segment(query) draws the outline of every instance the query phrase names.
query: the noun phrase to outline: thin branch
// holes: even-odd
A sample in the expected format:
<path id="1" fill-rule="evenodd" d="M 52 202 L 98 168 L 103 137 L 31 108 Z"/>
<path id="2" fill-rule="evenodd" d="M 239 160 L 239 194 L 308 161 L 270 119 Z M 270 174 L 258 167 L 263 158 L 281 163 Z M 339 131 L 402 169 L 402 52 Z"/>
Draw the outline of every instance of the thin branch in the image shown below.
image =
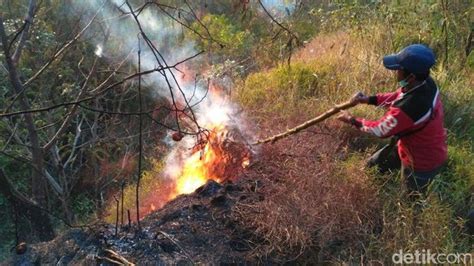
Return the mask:
<path id="1" fill-rule="evenodd" d="M 76 113 L 77 111 L 78 105 L 76 104 L 77 105 L 73 105 L 70 111 L 66 116 L 62 124 L 55 134 L 48 143 L 43 146 L 43 150 L 46 151 L 50 149 L 57 141 L 66 129 L 72 119 Z M 98 61 L 98 57 L 96 57 L 93 64 L 91 69 L 78 94 L 75 100 L 75 101 L 79 101 L 82 97 L 86 90 L 87 86 L 88 83 L 91 77 L 95 70 L 97 61 Z"/>
<path id="2" fill-rule="evenodd" d="M 0 184 L 2 184 L 0 187 L 0 191 L 9 198 L 9 200 L 15 201 L 25 206 L 26 208 L 35 209 L 45 213 L 63 222 L 67 226 L 71 228 L 89 228 L 101 222 L 97 221 L 93 223 L 80 225 L 74 225 L 70 223 L 63 218 L 56 215 L 47 209 L 39 205 L 34 201 L 25 196 L 13 187 L 11 181 L 6 175 L 2 168 L 0 171 Z"/>
<path id="3" fill-rule="evenodd" d="M 18 126 L 18 123 L 16 123 L 12 131 L 10 136 L 5 143 L 2 149 L 0 150 L 5 151 L 12 139 L 17 138 L 16 134 Z"/>
<path id="4" fill-rule="evenodd" d="M 73 145 L 69 156 L 65 163 L 63 168 L 66 169 L 68 168 L 70 163 L 72 163 L 75 158 L 75 152 L 78 148 L 79 144 L 79 139 L 82 132 L 82 131 L 81 127 L 84 120 L 84 118 L 82 118 L 76 128 L 76 135 L 74 139 Z"/>
<path id="5" fill-rule="evenodd" d="M 294 33 L 289 29 L 275 19 L 265 7 L 261 1 L 262 0 L 258 0 L 258 2 L 264 11 L 270 18 L 271 20 L 281 28 L 287 32 L 296 40 L 298 45 L 302 45 L 303 44 L 295 33 Z"/>
<path id="6" fill-rule="evenodd" d="M 20 92 L 15 95 L 14 99 L 13 99 L 5 110 L 5 112 L 7 112 L 11 109 L 14 104 L 18 99 L 24 92 L 29 84 L 39 77 L 56 59 L 78 40 L 92 23 L 95 19 L 98 14 L 99 14 L 100 10 L 94 15 L 94 16 L 91 20 L 73 39 L 68 42 L 54 54 L 52 58 L 31 77 L 23 84 L 23 88 Z"/>
<path id="7" fill-rule="evenodd" d="M 280 139 L 284 138 L 297 133 L 302 130 L 321 122 L 343 110 L 353 107 L 354 105 L 350 102 L 345 102 L 337 105 L 331 109 L 320 115 L 301 124 L 297 126 L 287 130 L 286 131 L 267 138 L 265 139 L 261 139 L 251 144 L 253 145 L 257 145 L 265 143 L 273 143 Z"/>
<path id="8" fill-rule="evenodd" d="M 138 8 L 135 12 L 136 12 L 138 16 L 144 9 L 147 5 L 153 4 L 157 6 L 161 11 L 174 21 L 176 22 L 185 28 L 189 30 L 200 38 L 206 40 L 216 43 L 222 48 L 226 46 L 215 39 L 214 39 L 207 28 L 199 19 L 194 12 L 191 7 L 188 6 L 191 11 L 186 11 L 186 10 L 160 3 L 156 2 L 146 2 L 142 7 Z M 208 37 L 203 36 L 203 35 L 189 25 L 183 22 L 179 19 L 166 10 L 166 8 L 171 9 L 173 9 L 180 13 L 181 12 L 192 14 L 198 22 L 206 31 L 208 35 Z M 123 14 L 128 14 L 131 12 L 127 12 Z"/>
<path id="9" fill-rule="evenodd" d="M 73 44 L 78 40 L 91 25 L 99 13 L 100 13 L 102 9 L 105 4 L 105 1 L 104 4 L 96 13 L 85 27 L 71 40 L 67 43 L 59 50 L 53 56 L 43 67 L 25 82 L 24 84 L 25 88 L 27 86 L 46 70 L 58 57 L 63 53 Z"/>
<path id="10" fill-rule="evenodd" d="M 126 82 L 127 81 L 136 77 L 162 71 L 168 69 L 174 68 L 179 65 L 198 56 L 205 51 L 201 51 L 196 54 L 179 62 L 172 66 L 162 67 L 156 68 L 138 73 L 132 74 L 104 88 L 106 83 L 105 81 L 96 88 L 92 92 L 99 91 L 92 96 L 84 98 L 80 100 L 71 102 L 67 102 L 54 105 L 47 107 L 40 108 L 34 109 L 30 109 L 13 112 L 0 114 L 0 118 L 7 117 L 15 116 L 23 114 L 31 113 L 44 112 L 67 106 L 74 105 L 88 101 L 97 99 L 97 97 L 102 95 L 111 89 Z"/>
<path id="11" fill-rule="evenodd" d="M 161 109 L 165 109 L 169 111 L 175 111 L 172 109 L 170 109 L 164 106 L 161 106 L 148 111 L 136 112 L 119 112 L 104 110 L 94 108 L 79 104 L 80 107 L 87 110 L 97 113 L 109 114 L 110 115 L 131 116 L 137 116 L 144 115 L 157 124 L 167 129 L 174 131 L 178 131 L 177 129 L 163 123 L 153 118 L 152 113 L 156 111 Z M 192 132 L 188 132 L 181 129 L 181 133 L 187 135 L 196 135 L 197 133 Z"/>
<path id="12" fill-rule="evenodd" d="M 51 185 L 53 189 L 53 191 L 55 191 L 58 196 L 63 195 L 64 193 L 63 189 L 61 187 L 51 174 L 46 170 L 44 175 L 48 181 Z"/>
<path id="13" fill-rule="evenodd" d="M 160 52 L 156 48 L 151 41 L 147 36 L 144 31 L 139 20 L 137 15 L 134 13 L 133 9 L 130 4 L 126 1 L 125 1 L 139 29 L 140 33 L 153 54 L 156 60 L 156 61 L 160 67 L 164 67 L 164 65 L 160 61 L 165 59 L 162 57 Z M 161 71 L 160 72 L 164 78 L 168 86 L 171 98 L 172 103 L 176 110 L 178 109 L 172 87 L 169 80 L 165 70 Z M 178 116 L 178 111 L 176 111 L 175 116 L 176 121 L 178 129 L 179 131 L 180 127 Z M 171 71 L 169 72 L 173 75 Z"/>
<path id="14" fill-rule="evenodd" d="M 208 35 L 210 39 L 218 44 L 219 44 L 220 47 L 223 48 L 225 47 L 225 45 L 215 40 L 212 36 L 209 30 L 206 25 L 204 25 L 192 8 L 189 3 L 185 0 L 185 4 L 187 5 L 197 22 L 204 28 Z"/>
<path id="15" fill-rule="evenodd" d="M 11 40 L 9 46 L 8 45 L 8 50 L 11 50 L 12 45 L 13 45 L 16 40 L 21 34 L 24 30 L 26 26 L 29 22 L 25 21 L 20 29 L 17 30 L 17 31 Z"/>
<path id="16" fill-rule="evenodd" d="M 137 224 L 139 229 L 141 229 L 140 222 L 140 213 L 139 196 L 140 182 L 142 171 L 142 160 L 143 146 L 142 137 L 143 137 L 142 133 L 143 123 L 142 116 L 140 113 L 139 118 L 139 137 L 138 135 L 139 143 L 138 166 L 137 172 L 138 171 L 136 187 L 136 206 Z M 141 81 L 141 77 L 139 77 L 138 80 L 138 91 L 139 111 L 141 114 L 142 110 L 142 104 Z M 141 44 L 140 46 L 141 41 L 139 37 L 138 39 L 138 72 L 140 72 L 141 68 Z"/>
<path id="17" fill-rule="evenodd" d="M 32 24 L 35 13 L 36 5 L 36 0 L 30 0 L 29 5 L 29 7 L 27 15 L 25 18 L 25 22 L 24 27 L 22 31 L 20 39 L 16 49 L 12 57 L 12 60 L 16 65 L 21 55 L 22 50 L 25 44 L 28 37 L 29 30 Z"/>

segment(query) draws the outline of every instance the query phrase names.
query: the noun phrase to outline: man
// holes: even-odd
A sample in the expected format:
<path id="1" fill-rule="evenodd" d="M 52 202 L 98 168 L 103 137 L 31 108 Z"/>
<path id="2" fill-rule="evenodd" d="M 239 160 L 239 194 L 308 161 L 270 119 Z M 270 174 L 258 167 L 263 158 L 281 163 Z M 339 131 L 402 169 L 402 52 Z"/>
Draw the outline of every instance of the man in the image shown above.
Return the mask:
<path id="1" fill-rule="evenodd" d="M 396 71 L 399 88 L 394 93 L 382 93 L 368 97 L 361 93 L 356 94 L 351 100 L 354 105 L 362 103 L 386 107 L 387 111 L 381 119 L 374 121 L 354 117 L 345 112 L 338 117 L 339 120 L 352 125 L 360 130 L 382 138 L 394 136 L 397 140 L 398 152 L 401 162 L 401 172 L 407 183 L 408 188 L 412 191 L 423 191 L 433 178 L 439 173 L 447 158 L 446 131 L 443 124 L 444 115 L 439 90 L 429 74 L 431 68 L 435 62 L 435 57 L 432 49 L 420 44 L 415 44 L 406 47 L 397 54 L 388 55 L 383 58 L 383 64 L 387 69 Z"/>

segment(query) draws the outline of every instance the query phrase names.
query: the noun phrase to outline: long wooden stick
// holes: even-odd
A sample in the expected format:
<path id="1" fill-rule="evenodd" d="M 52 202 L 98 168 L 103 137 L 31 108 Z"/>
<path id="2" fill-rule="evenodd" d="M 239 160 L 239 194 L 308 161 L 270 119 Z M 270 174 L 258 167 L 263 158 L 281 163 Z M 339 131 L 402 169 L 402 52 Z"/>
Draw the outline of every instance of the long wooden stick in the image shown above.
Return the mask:
<path id="1" fill-rule="evenodd" d="M 273 143 L 278 140 L 297 133 L 304 129 L 323 121 L 337 113 L 343 110 L 349 109 L 355 105 L 349 101 L 344 103 L 337 105 L 319 116 L 309 120 L 297 126 L 279 134 L 260 140 L 259 140 L 251 145 L 256 145 L 271 142 Z"/>

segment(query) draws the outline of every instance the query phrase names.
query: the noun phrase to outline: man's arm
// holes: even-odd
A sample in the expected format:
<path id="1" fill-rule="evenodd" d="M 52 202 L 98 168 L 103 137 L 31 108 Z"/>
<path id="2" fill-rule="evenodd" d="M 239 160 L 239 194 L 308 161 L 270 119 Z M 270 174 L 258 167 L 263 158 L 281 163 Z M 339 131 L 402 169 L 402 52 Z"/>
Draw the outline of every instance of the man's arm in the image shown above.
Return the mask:
<path id="1" fill-rule="evenodd" d="M 351 99 L 350 101 L 352 102 L 354 106 L 361 103 L 379 106 L 383 106 L 388 107 L 390 106 L 392 102 L 396 100 L 401 92 L 400 90 L 396 90 L 398 91 L 387 93 L 379 93 L 375 95 L 371 96 L 367 96 L 365 95 L 361 92 L 356 93 Z"/>
<path id="2" fill-rule="evenodd" d="M 368 97 L 368 104 L 370 104 L 378 106 L 390 107 L 392 103 L 393 102 L 398 98 L 401 92 L 401 90 L 398 90 L 394 92 L 384 93 L 377 93 L 376 95 Z"/>
<path id="3" fill-rule="evenodd" d="M 349 117 L 349 123 L 350 123 L 360 130 L 379 137 L 384 138 L 389 137 L 406 130 L 414 126 L 414 121 L 406 114 L 400 109 L 395 107 L 390 107 L 389 110 L 381 119 L 373 121 L 354 117 Z"/>

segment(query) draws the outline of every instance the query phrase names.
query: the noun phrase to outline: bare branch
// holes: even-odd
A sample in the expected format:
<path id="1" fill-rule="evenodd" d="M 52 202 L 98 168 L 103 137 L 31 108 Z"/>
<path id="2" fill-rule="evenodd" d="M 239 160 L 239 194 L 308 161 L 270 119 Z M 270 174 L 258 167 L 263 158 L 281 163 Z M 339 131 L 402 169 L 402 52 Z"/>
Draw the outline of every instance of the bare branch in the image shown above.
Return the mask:
<path id="1" fill-rule="evenodd" d="M 61 187 L 51 174 L 46 170 L 45 171 L 44 175 L 48 181 L 51 184 L 51 188 L 52 186 L 54 192 L 59 196 L 59 195 L 63 195 L 64 193 L 63 189 Z"/>
<path id="2" fill-rule="evenodd" d="M 6 196 L 9 200 L 20 204 L 26 209 L 41 211 L 42 212 L 52 216 L 60 220 L 67 226 L 73 228 L 89 228 L 98 223 L 97 221 L 93 223 L 89 224 L 79 225 L 73 225 L 64 219 L 56 215 L 45 208 L 40 206 L 33 200 L 25 196 L 13 187 L 10 180 L 6 175 L 2 168 L 0 171 L 0 192 Z"/>
<path id="3" fill-rule="evenodd" d="M 23 84 L 23 89 L 15 95 L 14 99 L 11 102 L 5 110 L 5 113 L 9 111 L 13 105 L 24 92 L 29 84 L 39 77 L 53 62 L 73 44 L 78 40 L 92 23 L 100 12 L 100 8 L 99 10 L 94 16 L 91 20 L 73 39 L 68 42 L 58 50 L 48 62 L 42 67 L 31 77 Z"/>
<path id="4" fill-rule="evenodd" d="M 35 13 L 36 5 L 36 0 L 30 0 L 29 5 L 28 12 L 25 18 L 25 24 L 23 28 L 19 42 L 15 51 L 12 57 L 13 64 L 17 64 L 19 59 L 21 55 L 22 50 L 25 44 L 28 37 L 30 27 L 32 25 Z"/>
<path id="5" fill-rule="evenodd" d="M 76 133 L 71 151 L 69 156 L 65 163 L 63 168 L 68 168 L 69 166 L 73 161 L 75 157 L 76 150 L 77 150 L 79 146 L 79 142 L 82 131 L 81 127 L 84 120 L 84 118 L 82 118 L 76 128 Z"/>
<path id="6" fill-rule="evenodd" d="M 297 45 L 301 45 L 303 44 L 298 37 L 298 36 L 285 26 L 281 23 L 276 20 L 269 12 L 265 7 L 262 2 L 261 0 L 258 0 L 258 2 L 264 11 L 270 18 L 271 20 L 281 28 L 287 32 L 288 32 L 289 35 L 297 41 Z"/>
<path id="7" fill-rule="evenodd" d="M 14 127 L 11 131 L 11 135 L 10 136 L 5 143 L 2 149 L 2 151 L 5 151 L 12 139 L 16 139 L 18 142 L 19 138 L 16 133 L 18 128 L 18 123 L 16 123 Z M 20 143 L 22 143 L 21 141 Z"/>
<path id="8" fill-rule="evenodd" d="M 88 101 L 96 99 L 100 96 L 104 94 L 111 89 L 124 83 L 129 80 L 137 77 L 143 75 L 151 74 L 152 73 L 174 68 L 179 65 L 196 57 L 203 53 L 205 51 L 201 51 L 196 54 L 179 62 L 172 66 L 160 67 L 145 71 L 129 75 L 121 80 L 114 83 L 106 87 L 105 86 L 108 80 L 110 80 L 113 75 L 115 75 L 116 70 L 106 80 L 93 90 L 90 92 L 95 92 L 97 93 L 89 97 L 84 98 L 80 100 L 71 102 L 67 102 L 46 107 L 35 109 L 27 109 L 20 111 L 5 113 L 0 114 L 0 118 L 14 116 L 18 115 L 31 113 L 44 112 L 67 106 L 74 105 Z"/>
<path id="9" fill-rule="evenodd" d="M 89 22 L 73 39 L 68 42 L 54 54 L 52 58 L 38 71 L 24 83 L 25 88 L 27 86 L 46 70 L 58 57 L 62 54 L 73 44 L 78 40 L 91 25 L 101 11 L 103 7 L 103 5 L 96 13 Z"/>
<path id="10" fill-rule="evenodd" d="M 70 111 L 64 120 L 62 124 L 55 134 L 48 143 L 43 146 L 43 150 L 46 151 L 48 150 L 54 145 L 65 130 L 74 116 L 76 114 L 78 105 L 76 104 L 74 105 L 73 105 Z M 97 61 L 98 61 L 98 57 L 94 61 L 93 65 L 77 96 L 75 100 L 76 102 L 80 100 L 86 91 L 87 85 L 91 77 L 95 70 Z"/>
<path id="11" fill-rule="evenodd" d="M 157 63 L 162 67 L 169 67 L 165 59 L 153 43 L 148 37 L 144 31 L 138 18 L 130 4 L 126 0 L 126 3 L 139 29 L 141 35 L 152 52 L 155 58 Z M 202 129 L 196 119 L 193 109 L 191 108 L 187 98 L 173 72 L 169 70 L 169 73 L 173 81 L 182 97 L 185 104 L 185 110 L 188 109 L 191 114 L 191 119 L 197 127 L 197 131 L 201 133 Z M 174 106 L 176 111 L 175 114 L 176 123 L 179 131 L 181 131 L 180 127 L 179 114 L 175 97 L 172 86 L 165 70 L 159 73 L 161 73 L 165 80 L 168 86 L 173 106 Z"/>
<path id="12" fill-rule="evenodd" d="M 141 113 L 138 118 L 139 118 L 139 137 L 138 135 L 139 143 L 138 166 L 137 170 L 136 195 L 136 214 L 138 227 L 140 228 L 140 213 L 139 194 L 140 184 L 142 172 L 143 147 L 143 121 Z M 142 113 L 142 102 L 141 79 L 141 75 L 138 79 L 138 90 L 139 112 Z M 140 44 L 141 40 L 138 37 L 138 73 L 141 69 L 141 49 Z M 118 199 L 117 201 L 117 211 L 118 209 Z M 117 222 L 118 220 L 118 214 L 117 216 Z M 128 6 L 128 1 L 127 4 Z"/>
<path id="13" fill-rule="evenodd" d="M 188 2 L 188 1 L 184 0 L 185 4 L 187 5 L 197 22 L 204 28 L 207 33 L 207 34 L 209 37 L 209 39 L 217 43 L 222 48 L 226 47 L 225 46 L 225 45 L 215 40 L 212 36 L 209 30 L 206 25 L 205 26 L 194 11 L 193 9 Z"/>

